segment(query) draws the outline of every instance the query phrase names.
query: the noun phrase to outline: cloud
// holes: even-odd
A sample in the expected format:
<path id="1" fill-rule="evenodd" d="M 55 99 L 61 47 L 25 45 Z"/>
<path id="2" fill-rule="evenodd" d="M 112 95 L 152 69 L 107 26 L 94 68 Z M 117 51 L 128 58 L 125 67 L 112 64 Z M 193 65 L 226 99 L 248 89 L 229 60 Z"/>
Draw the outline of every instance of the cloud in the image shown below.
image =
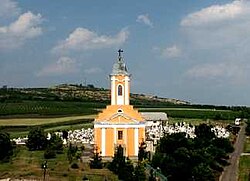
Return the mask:
<path id="1" fill-rule="evenodd" d="M 103 35 L 98 35 L 97 33 L 90 30 L 86 28 L 76 28 L 66 39 L 60 42 L 59 42 L 57 46 L 53 48 L 53 52 L 63 52 L 72 50 L 79 51 L 89 50 L 94 49 L 98 49 L 111 47 L 118 46 L 122 45 L 127 40 L 129 33 L 127 29 L 123 29 L 117 34 L 113 36 Z"/>
<path id="2" fill-rule="evenodd" d="M 183 31 L 186 37 L 186 41 L 192 48 L 196 49 L 216 50 L 221 49 L 231 49 L 238 48 L 246 45 L 244 44 L 249 44 L 250 40 L 248 37 L 250 36 L 250 31 L 248 31 L 250 27 L 250 1 L 234 1 L 228 4 L 220 5 L 215 5 L 202 9 L 199 11 L 190 14 L 183 18 L 180 24 Z"/>
<path id="3" fill-rule="evenodd" d="M 0 17 L 6 18 L 9 17 L 17 16 L 20 12 L 20 8 L 18 7 L 17 2 L 15 2 L 11 0 L 0 0 L 0 5 L 1 3 L 0 10 Z"/>
<path id="4" fill-rule="evenodd" d="M 70 74 L 79 72 L 79 69 L 77 64 L 75 60 L 69 57 L 60 57 L 56 62 L 45 67 L 36 75 L 40 77 L 43 76 L 56 76 L 66 74 Z"/>
<path id="5" fill-rule="evenodd" d="M 240 83 L 247 82 L 247 79 L 250 75 L 249 69 L 250 65 L 249 59 L 250 55 L 248 48 L 250 45 L 250 1 L 234 1 L 230 3 L 219 5 L 214 5 L 189 14 L 183 18 L 180 24 L 182 40 L 182 47 L 185 47 L 184 53 L 189 57 L 189 66 L 191 65 L 186 72 L 189 77 L 198 78 L 202 78 L 201 81 L 216 80 L 222 80 L 225 82 L 233 83 L 242 82 Z"/>
<path id="6" fill-rule="evenodd" d="M 36 15 L 31 12 L 27 12 L 21 15 L 20 15 L 18 19 L 14 22 L 7 26 L 4 26 L 0 27 L 0 50 L 3 49 L 10 49 L 19 47 L 24 44 L 27 40 L 34 38 L 42 34 L 42 28 L 39 26 L 42 22 L 42 16 L 39 14 Z"/>
<path id="7" fill-rule="evenodd" d="M 153 54 L 154 53 L 161 56 L 161 58 L 168 59 L 174 59 L 182 56 L 182 52 L 181 48 L 180 48 L 176 45 L 172 45 L 172 46 L 161 48 L 163 47 L 160 47 L 156 46 L 152 47 Z"/>
<path id="8" fill-rule="evenodd" d="M 230 80 L 229 83 L 238 84 L 244 83 L 247 79 L 247 71 L 248 73 L 250 67 L 249 66 L 245 66 L 238 64 L 233 63 L 235 62 L 223 62 L 221 63 L 209 64 L 205 64 L 197 65 L 188 70 L 187 73 L 188 77 L 189 77 L 202 80 L 207 79 L 215 81 L 221 81 Z"/>
<path id="9" fill-rule="evenodd" d="M 184 26 L 196 26 L 201 25 L 228 20 L 232 20 L 232 19 L 236 18 L 242 14 L 243 14 L 248 11 L 249 11 L 249 7 L 245 7 L 245 3 L 247 2 L 239 1 L 233 1 L 232 3 L 221 5 L 214 5 L 203 9 L 197 12 L 192 13 L 187 16 L 181 21 L 181 25 Z"/>
<path id="10" fill-rule="evenodd" d="M 87 74 L 97 74 L 102 72 L 102 69 L 98 67 L 94 67 L 92 68 L 86 69 L 83 71 Z"/>
<path id="11" fill-rule="evenodd" d="M 219 63 L 221 64 L 209 64 L 197 65 L 188 70 L 187 74 L 192 77 L 197 78 L 207 78 L 214 79 L 214 78 L 227 76 L 232 73 L 227 65 L 223 63 Z"/>
<path id="12" fill-rule="evenodd" d="M 181 49 L 179 48 L 175 45 L 173 45 L 173 46 L 165 48 L 161 51 L 161 53 L 162 57 L 167 58 L 176 58 L 181 56 Z"/>
<path id="13" fill-rule="evenodd" d="M 150 19 L 148 14 L 142 14 L 138 16 L 136 22 L 142 23 L 152 28 L 153 26 L 153 24 L 151 20 Z"/>
<path id="14" fill-rule="evenodd" d="M 249 43 L 250 39 L 248 38 L 250 35 L 250 1 L 233 1 L 232 3 L 221 5 L 215 5 L 208 7 L 196 12 L 190 14 L 183 18 L 180 24 L 183 31 L 187 39 L 187 43 L 195 48 L 202 49 L 215 49 L 236 48 Z"/>

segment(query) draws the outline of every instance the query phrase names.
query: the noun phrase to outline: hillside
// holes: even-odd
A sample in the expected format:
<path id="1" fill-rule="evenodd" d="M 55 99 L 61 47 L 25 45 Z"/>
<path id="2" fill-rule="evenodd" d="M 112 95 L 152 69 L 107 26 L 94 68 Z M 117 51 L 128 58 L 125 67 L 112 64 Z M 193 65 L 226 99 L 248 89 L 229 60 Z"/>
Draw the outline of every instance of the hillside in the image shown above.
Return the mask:
<path id="1" fill-rule="evenodd" d="M 10 89 L 5 88 L 0 90 L 0 101 L 2 102 L 7 101 L 32 100 L 61 101 L 77 101 L 100 102 L 108 104 L 110 101 L 110 90 L 102 88 L 96 88 L 92 85 L 86 86 L 67 84 L 63 84 L 49 88 L 8 88 Z M 163 98 L 155 96 L 150 95 L 138 94 L 133 94 L 132 92 L 130 100 L 132 104 L 137 105 L 153 105 L 151 104 L 158 105 L 168 105 L 166 104 L 175 105 L 189 105 L 189 102 L 176 99 L 167 98 Z"/>

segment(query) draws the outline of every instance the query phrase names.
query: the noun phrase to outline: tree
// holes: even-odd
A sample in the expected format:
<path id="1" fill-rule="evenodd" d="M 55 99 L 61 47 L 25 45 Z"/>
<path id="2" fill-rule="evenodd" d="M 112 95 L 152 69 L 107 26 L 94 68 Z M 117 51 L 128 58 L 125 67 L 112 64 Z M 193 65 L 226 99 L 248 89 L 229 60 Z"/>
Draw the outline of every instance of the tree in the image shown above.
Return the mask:
<path id="1" fill-rule="evenodd" d="M 117 148 L 112 161 L 109 165 L 108 168 L 116 174 L 118 175 L 118 177 L 120 180 L 129 181 L 133 180 L 133 176 L 134 168 L 132 163 L 131 160 L 130 160 L 124 156 L 123 149 L 123 148 L 120 144 Z"/>
<path id="2" fill-rule="evenodd" d="M 48 141 L 47 148 L 52 149 L 50 150 L 54 150 L 58 153 L 62 153 L 63 149 L 63 142 L 61 138 L 57 135 L 56 135 L 54 132 L 51 136 L 50 140 Z"/>
<path id="3" fill-rule="evenodd" d="M 232 152 L 233 148 L 231 143 L 228 139 L 222 138 L 217 138 L 213 132 L 211 131 L 211 127 L 205 124 L 201 124 L 195 128 L 195 132 L 197 136 L 195 139 L 185 137 L 185 133 L 177 133 L 169 135 L 166 135 L 162 138 L 161 138 L 154 155 L 151 163 L 154 168 L 161 168 L 161 173 L 167 177 L 169 181 L 182 180 L 188 180 L 215 181 L 215 174 L 219 173 L 223 171 L 223 166 L 227 165 L 228 153 Z"/>
<path id="4" fill-rule="evenodd" d="M 202 163 L 198 165 L 193 168 L 192 173 L 192 178 L 193 180 L 202 181 L 214 181 L 215 179 L 215 178 L 210 167 L 209 166 L 209 165 Z"/>
<path id="5" fill-rule="evenodd" d="M 225 138 L 215 138 L 212 142 L 213 146 L 216 146 L 214 147 L 222 149 L 226 152 L 224 153 L 230 153 L 234 151 L 234 148 L 231 143 L 229 139 Z"/>
<path id="6" fill-rule="evenodd" d="M 246 135 L 249 136 L 250 136 L 250 120 L 247 120 L 246 124 L 247 123 L 246 129 L 245 127 Z"/>
<path id="7" fill-rule="evenodd" d="M 123 167 L 119 169 L 118 176 L 119 180 L 128 181 L 129 181 L 133 180 L 134 176 L 134 169 L 133 164 L 130 159 L 127 158 Z"/>
<path id="8" fill-rule="evenodd" d="M 63 129 L 62 134 L 63 139 L 66 139 L 67 141 L 68 137 L 68 131 L 64 130 Z"/>
<path id="9" fill-rule="evenodd" d="M 108 168 L 116 174 L 118 174 L 120 169 L 124 168 L 125 162 L 125 156 L 123 154 L 123 149 L 121 145 L 119 145 L 116 149 L 116 151 L 113 158 L 112 162 L 110 163 L 108 167 L 110 167 Z"/>
<path id="10" fill-rule="evenodd" d="M 78 149 L 77 146 L 75 146 L 70 143 L 69 146 L 67 153 L 67 157 L 69 162 L 71 163 L 76 154 Z"/>
<path id="11" fill-rule="evenodd" d="M 99 152 L 97 151 L 97 147 L 94 153 L 94 157 L 93 155 L 91 162 L 90 160 L 90 168 L 98 169 L 102 169 L 103 165 L 102 164 L 102 157 L 101 157 Z"/>
<path id="12" fill-rule="evenodd" d="M 173 153 L 177 148 L 181 147 L 185 147 L 189 148 L 191 143 L 191 141 L 190 140 L 186 138 L 186 133 L 180 132 L 181 133 L 170 134 L 172 135 L 167 135 L 161 138 L 160 140 L 160 144 L 157 145 L 156 151 L 162 153 Z"/>
<path id="13" fill-rule="evenodd" d="M 26 144 L 26 145 L 29 149 L 30 150 L 44 150 L 46 148 L 47 144 L 47 139 L 44 132 L 41 128 L 37 127 L 31 129 L 28 135 L 28 140 Z"/>
<path id="14" fill-rule="evenodd" d="M 137 163 L 139 164 L 135 167 L 134 172 L 134 180 L 137 181 L 145 181 L 146 179 L 145 169 L 143 164 L 141 163 Z"/>
<path id="15" fill-rule="evenodd" d="M 54 133 L 52 133 L 51 136 L 50 140 L 47 141 L 47 146 L 44 152 L 44 158 L 47 159 L 54 158 L 56 157 L 56 153 L 62 153 L 63 149 L 63 142 L 61 138 Z"/>
<path id="16" fill-rule="evenodd" d="M 201 124 L 195 127 L 195 133 L 198 139 L 199 138 L 207 140 L 210 140 L 216 137 L 214 133 L 213 131 L 212 133 L 211 126 L 209 126 L 206 124 Z"/>
<path id="17" fill-rule="evenodd" d="M 13 144 L 11 143 L 10 136 L 9 134 L 4 132 L 0 132 L 0 160 L 7 161 L 10 157 L 11 156 L 13 155 Z"/>
<path id="18" fill-rule="evenodd" d="M 140 143 L 138 155 L 138 160 L 141 161 L 142 161 L 147 158 L 146 146 L 147 146 L 145 142 L 141 142 L 143 143 Z"/>

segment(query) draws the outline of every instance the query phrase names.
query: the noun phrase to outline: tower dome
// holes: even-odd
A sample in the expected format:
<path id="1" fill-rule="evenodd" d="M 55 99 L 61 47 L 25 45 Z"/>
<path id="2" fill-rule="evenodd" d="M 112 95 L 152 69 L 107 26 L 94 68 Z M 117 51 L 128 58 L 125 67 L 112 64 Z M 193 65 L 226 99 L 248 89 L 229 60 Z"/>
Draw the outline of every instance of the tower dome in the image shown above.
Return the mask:
<path id="1" fill-rule="evenodd" d="M 126 64 L 125 64 L 121 55 L 121 53 L 124 51 L 120 49 L 118 51 L 118 58 L 117 62 L 114 63 L 111 75 L 129 75 L 128 71 L 127 70 Z"/>

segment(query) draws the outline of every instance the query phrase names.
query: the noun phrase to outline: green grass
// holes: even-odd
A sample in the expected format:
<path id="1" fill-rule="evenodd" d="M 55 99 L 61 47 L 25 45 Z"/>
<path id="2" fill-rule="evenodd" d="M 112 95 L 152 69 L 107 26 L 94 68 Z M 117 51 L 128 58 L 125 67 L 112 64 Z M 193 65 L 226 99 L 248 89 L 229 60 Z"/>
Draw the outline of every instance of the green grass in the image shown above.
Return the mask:
<path id="1" fill-rule="evenodd" d="M 242 156 L 240 157 L 239 168 L 239 181 L 249 181 L 250 177 L 250 157 L 249 155 L 247 156 Z"/>
<path id="2" fill-rule="evenodd" d="M 79 161 L 75 160 L 80 168 L 78 169 L 71 169 L 69 163 L 67 159 L 67 149 L 64 150 L 63 154 L 57 154 L 57 158 L 48 160 L 47 179 L 54 181 L 66 181 L 71 180 L 78 181 L 82 180 L 84 174 L 91 180 L 100 181 L 104 180 L 105 176 L 109 180 L 118 181 L 117 177 L 107 169 L 96 170 L 94 169 L 90 169 L 87 163 L 82 163 Z M 43 170 L 41 169 L 41 165 L 44 161 L 43 155 L 43 151 L 28 151 L 26 147 L 20 146 L 16 155 L 9 163 L 0 163 L 0 178 L 23 178 L 41 180 L 43 177 Z"/>
<path id="3" fill-rule="evenodd" d="M 71 122 L 74 120 L 92 119 L 96 118 L 95 117 L 95 115 L 85 115 L 81 116 L 70 116 L 66 117 L 52 118 L 14 118 L 0 119 L 0 126 L 37 126 L 47 124 L 58 123 L 58 124 L 62 122 Z"/>
<path id="4" fill-rule="evenodd" d="M 43 130 L 46 132 L 52 132 L 66 130 L 73 130 L 85 128 L 85 129 L 89 128 L 93 128 L 93 123 L 81 123 L 79 124 L 67 125 L 51 127 Z M 15 130 L 13 131 L 7 131 L 10 135 L 11 139 L 12 138 L 24 137 L 28 135 L 29 131 L 23 131 Z"/>
<path id="5" fill-rule="evenodd" d="M 81 124 L 71 125 L 59 126 L 46 129 L 45 128 L 45 132 L 50 132 L 64 130 L 73 130 L 85 128 L 83 129 L 92 128 L 93 128 L 93 123 L 83 123 Z"/>
<path id="6" fill-rule="evenodd" d="M 245 141 L 244 148 L 244 153 L 250 153 L 250 137 L 248 136 L 247 136 Z"/>
<path id="7" fill-rule="evenodd" d="M 249 155 L 245 155 L 240 157 L 239 168 L 239 181 L 249 181 L 250 179 L 250 155 Z M 247 153 L 249 153 L 250 154 L 250 137 L 248 136 L 245 141 L 244 147 L 244 151 L 242 152 Z"/>

